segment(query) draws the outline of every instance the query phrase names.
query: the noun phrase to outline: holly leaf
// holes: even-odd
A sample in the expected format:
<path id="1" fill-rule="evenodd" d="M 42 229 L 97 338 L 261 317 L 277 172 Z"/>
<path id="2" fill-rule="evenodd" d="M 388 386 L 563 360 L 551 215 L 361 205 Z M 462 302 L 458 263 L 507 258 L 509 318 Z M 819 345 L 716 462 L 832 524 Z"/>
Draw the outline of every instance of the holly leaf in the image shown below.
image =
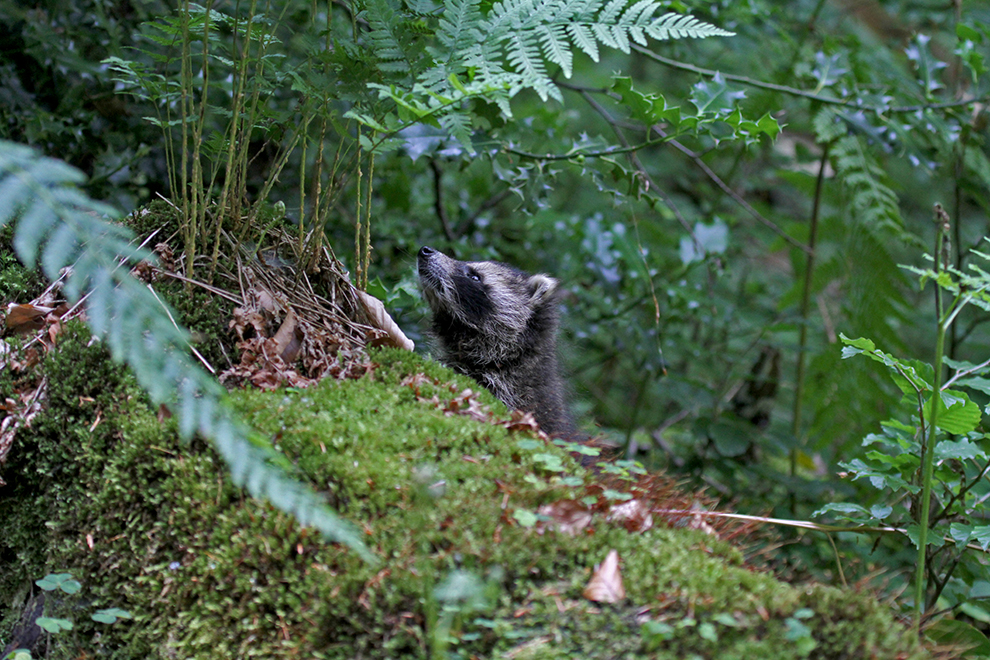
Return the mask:
<path id="1" fill-rule="evenodd" d="M 741 90 L 734 90 L 729 87 L 721 73 L 716 73 L 712 80 L 704 80 L 694 85 L 690 98 L 691 102 L 695 105 L 698 110 L 699 114 L 711 113 L 722 114 L 734 108 L 739 100 L 745 98 L 745 92 Z"/>

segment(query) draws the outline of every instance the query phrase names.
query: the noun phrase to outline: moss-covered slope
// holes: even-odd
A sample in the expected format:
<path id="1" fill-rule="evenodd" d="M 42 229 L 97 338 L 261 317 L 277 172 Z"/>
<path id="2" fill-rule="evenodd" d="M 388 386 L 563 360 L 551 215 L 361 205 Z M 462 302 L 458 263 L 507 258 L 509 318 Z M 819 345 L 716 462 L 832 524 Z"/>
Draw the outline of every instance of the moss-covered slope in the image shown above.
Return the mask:
<path id="1" fill-rule="evenodd" d="M 345 548 L 328 544 L 271 507 L 251 499 L 230 485 L 225 468 L 204 443 L 181 444 L 170 420 L 160 420 L 124 372 L 108 363 L 101 348 L 71 328 L 43 365 L 50 382 L 48 409 L 20 433 L 2 476 L 10 483 L 0 491 L 0 641 L 7 642 L 34 580 L 51 571 L 69 571 L 84 584 L 78 598 L 47 603 L 50 611 L 74 619 L 77 628 L 52 638 L 50 658 L 398 658 L 405 657 L 522 658 L 919 658 L 928 656 L 885 607 L 864 594 L 818 586 L 793 587 L 745 567 L 737 549 L 700 530 L 655 527 L 631 534 L 622 523 L 598 517 L 575 535 L 523 526 L 515 512 L 536 512 L 539 505 L 587 495 L 579 477 L 592 480 L 561 451 L 527 434 L 451 412 L 458 393 L 474 384 L 412 354 L 393 351 L 374 354 L 377 367 L 368 376 L 297 391 L 234 393 L 237 408 L 285 455 L 287 462 L 348 518 L 361 526 L 380 563 L 368 566 Z M 615 605 L 597 605 L 581 596 L 594 568 L 612 548 L 619 553 L 627 597 Z M 106 607 L 126 608 L 135 618 L 108 626 L 89 621 L 88 611 Z M 554 470 L 553 453 L 561 456 L 567 471 Z M 481 401 L 505 413 L 489 396 Z"/>

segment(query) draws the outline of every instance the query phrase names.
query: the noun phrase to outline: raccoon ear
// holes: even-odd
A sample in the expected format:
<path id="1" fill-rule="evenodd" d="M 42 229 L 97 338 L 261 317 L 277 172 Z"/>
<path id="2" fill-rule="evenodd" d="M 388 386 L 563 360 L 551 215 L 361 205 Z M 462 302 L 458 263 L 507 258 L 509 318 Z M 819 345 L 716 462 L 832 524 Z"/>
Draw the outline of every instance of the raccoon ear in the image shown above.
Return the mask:
<path id="1" fill-rule="evenodd" d="M 558 281 L 550 276 L 543 274 L 538 274 L 530 277 L 527 281 L 527 285 L 531 294 L 528 302 L 529 306 L 535 308 L 540 306 L 550 299 L 556 290 L 558 285 Z"/>

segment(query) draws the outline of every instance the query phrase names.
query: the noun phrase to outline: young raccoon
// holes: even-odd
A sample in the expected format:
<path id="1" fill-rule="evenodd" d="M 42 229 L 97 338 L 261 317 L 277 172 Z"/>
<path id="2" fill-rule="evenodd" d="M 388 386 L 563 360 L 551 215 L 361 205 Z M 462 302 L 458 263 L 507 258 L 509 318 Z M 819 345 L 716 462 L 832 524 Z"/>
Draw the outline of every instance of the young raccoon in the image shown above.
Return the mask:
<path id="1" fill-rule="evenodd" d="M 463 262 L 452 259 L 432 248 L 423 246 L 418 253 L 418 270 L 423 293 L 433 312 L 432 331 L 439 348 L 441 361 L 455 370 L 471 377 L 488 389 L 509 407 L 532 413 L 542 429 L 552 435 L 569 435 L 575 430 L 566 408 L 563 384 L 558 370 L 556 350 L 557 314 L 557 280 L 544 274 L 530 275 L 499 262 Z"/>

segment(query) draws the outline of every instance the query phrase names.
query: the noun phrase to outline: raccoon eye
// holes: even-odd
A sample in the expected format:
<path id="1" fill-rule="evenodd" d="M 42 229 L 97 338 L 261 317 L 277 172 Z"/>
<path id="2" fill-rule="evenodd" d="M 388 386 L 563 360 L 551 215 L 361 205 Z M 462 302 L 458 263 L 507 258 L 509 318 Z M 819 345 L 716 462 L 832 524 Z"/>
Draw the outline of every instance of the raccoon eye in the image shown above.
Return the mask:
<path id="1" fill-rule="evenodd" d="M 467 273 L 468 278 L 474 281 L 479 282 L 483 281 L 482 280 L 481 276 L 476 270 L 470 269 Z"/>

